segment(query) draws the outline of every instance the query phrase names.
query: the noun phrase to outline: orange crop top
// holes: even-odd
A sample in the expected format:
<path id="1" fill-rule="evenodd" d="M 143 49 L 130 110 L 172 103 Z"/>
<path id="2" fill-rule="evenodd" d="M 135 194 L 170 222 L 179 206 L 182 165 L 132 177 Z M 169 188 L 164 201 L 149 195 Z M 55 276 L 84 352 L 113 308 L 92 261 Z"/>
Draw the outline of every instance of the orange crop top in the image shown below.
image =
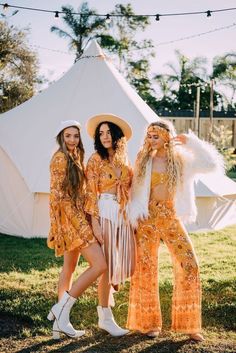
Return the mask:
<path id="1" fill-rule="evenodd" d="M 113 168 L 110 162 L 101 158 L 98 153 L 94 153 L 90 158 L 87 164 L 86 172 L 87 182 L 87 188 L 85 206 L 85 212 L 99 219 L 99 213 L 97 204 L 98 198 L 101 193 L 105 193 L 116 186 L 116 192 L 117 200 L 120 205 L 121 211 L 125 207 L 129 199 L 129 195 L 132 179 L 132 171 L 131 167 L 127 165 L 123 165 L 121 168 L 121 173 L 119 177 L 117 177 Z"/>
<path id="2" fill-rule="evenodd" d="M 165 184 L 167 182 L 168 178 L 168 177 L 167 173 L 152 172 L 151 177 L 151 188 L 153 188 L 158 185 L 161 184 Z"/>

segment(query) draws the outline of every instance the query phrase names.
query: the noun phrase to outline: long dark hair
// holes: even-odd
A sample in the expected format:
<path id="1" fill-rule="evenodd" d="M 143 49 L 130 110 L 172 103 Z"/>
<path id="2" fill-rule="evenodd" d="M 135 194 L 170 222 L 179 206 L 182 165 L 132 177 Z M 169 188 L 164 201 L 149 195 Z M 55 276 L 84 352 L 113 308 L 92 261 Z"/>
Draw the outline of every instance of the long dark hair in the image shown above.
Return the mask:
<path id="1" fill-rule="evenodd" d="M 102 144 L 100 138 L 100 129 L 101 125 L 106 124 L 108 125 L 111 135 L 112 139 L 112 147 L 114 150 L 115 151 L 117 147 L 117 143 L 123 136 L 124 138 L 124 134 L 121 128 L 117 125 L 113 123 L 108 121 L 103 121 L 105 122 L 101 122 L 97 127 L 95 131 L 94 140 L 94 147 L 95 149 L 102 159 L 108 159 L 109 156 L 108 151 Z"/>
<path id="2" fill-rule="evenodd" d="M 60 132 L 56 138 L 59 145 L 58 151 L 60 151 L 64 153 L 67 159 L 67 168 L 65 177 L 62 185 L 64 192 L 68 191 L 71 195 L 74 200 L 77 198 L 79 189 L 82 190 L 84 183 L 85 178 L 84 167 L 84 149 L 80 133 L 80 130 L 75 126 L 71 126 L 78 130 L 79 138 L 79 143 L 77 147 L 77 152 L 79 157 L 79 161 L 74 160 L 67 149 L 64 139 L 63 133 L 65 129 Z"/>

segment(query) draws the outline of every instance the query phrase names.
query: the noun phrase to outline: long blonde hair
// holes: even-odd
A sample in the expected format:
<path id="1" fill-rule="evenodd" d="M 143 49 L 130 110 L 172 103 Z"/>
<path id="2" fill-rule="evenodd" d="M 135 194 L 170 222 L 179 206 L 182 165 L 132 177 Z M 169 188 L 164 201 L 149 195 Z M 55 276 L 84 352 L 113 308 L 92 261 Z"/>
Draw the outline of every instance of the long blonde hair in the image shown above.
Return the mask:
<path id="1" fill-rule="evenodd" d="M 175 194 L 176 190 L 177 181 L 180 181 L 182 184 L 183 165 L 183 161 L 181 156 L 178 152 L 174 146 L 171 141 L 166 142 L 164 147 L 167 153 L 167 172 L 168 180 L 167 178 L 168 191 Z M 138 153 L 135 165 L 135 178 L 138 183 L 141 184 L 145 176 L 147 163 L 152 154 L 151 155 L 151 150 L 147 142 L 147 134 L 143 145 Z M 147 131 L 152 127 L 158 127 L 165 130 L 169 135 L 169 140 L 175 136 L 175 130 L 173 124 L 168 121 L 162 119 L 162 120 L 152 123 L 148 126 Z"/>

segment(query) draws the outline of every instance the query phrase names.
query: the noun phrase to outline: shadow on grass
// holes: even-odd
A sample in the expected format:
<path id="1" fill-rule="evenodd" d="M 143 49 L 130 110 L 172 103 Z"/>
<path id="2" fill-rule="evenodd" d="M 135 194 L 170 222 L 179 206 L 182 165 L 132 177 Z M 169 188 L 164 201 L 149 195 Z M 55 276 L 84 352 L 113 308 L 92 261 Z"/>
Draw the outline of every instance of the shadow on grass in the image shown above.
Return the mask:
<path id="1" fill-rule="evenodd" d="M 117 352 L 115 353 L 123 352 L 127 352 L 130 350 L 133 352 L 147 352 L 145 353 L 154 352 L 169 352 L 174 353 L 179 351 L 179 349 L 190 342 L 189 340 L 184 340 L 176 342 L 172 341 L 169 339 L 163 339 L 160 341 L 153 341 L 149 338 L 140 334 L 130 334 L 121 338 L 119 337 L 112 337 L 104 333 L 94 332 L 93 335 L 88 337 L 84 336 L 77 341 L 73 340 L 64 340 L 59 342 L 60 346 L 58 348 L 58 343 L 51 339 L 47 341 L 40 343 L 35 344 L 21 350 L 19 350 L 15 353 L 29 353 L 34 351 L 38 351 L 42 349 L 49 351 L 48 349 L 51 348 L 49 352 L 54 353 L 79 352 L 96 353 L 99 352 L 106 353 Z M 53 347 L 55 344 L 55 348 Z"/>
<path id="2" fill-rule="evenodd" d="M 225 329 L 236 330 L 236 281 L 216 281 L 211 279 L 204 284 L 203 291 L 202 312 L 203 310 L 203 326 L 221 326 Z"/>
<path id="3" fill-rule="evenodd" d="M 24 330 L 27 329 L 30 336 L 41 334 L 47 334 L 51 328 L 51 324 L 46 318 L 49 310 L 55 299 L 39 291 L 34 292 L 8 289 L 0 290 L 0 314 L 6 318 L 2 321 L 0 319 L 0 327 L 1 337 L 7 337 L 12 334 L 11 324 L 4 325 L 9 321 L 18 326 L 14 331 L 16 336 L 20 337 L 24 337 Z M 236 327 L 236 316 L 235 291 L 233 291 L 233 283 L 227 282 L 211 282 L 211 284 L 205 284 L 203 296 L 203 311 L 202 315 L 204 328 L 217 327 L 226 330 L 234 330 Z M 94 286 L 94 292 L 81 297 L 73 309 L 71 317 L 72 324 L 81 329 L 96 327 L 97 323 L 96 304 L 97 306 L 96 289 Z M 124 326 L 127 315 L 128 305 L 128 285 L 124 291 L 120 292 L 116 298 L 116 305 L 113 310 L 115 318 L 120 325 Z M 170 326 L 171 302 L 171 292 L 165 289 L 171 289 L 171 286 L 166 284 L 166 288 L 161 288 L 161 298 L 164 330 L 169 330 Z"/>
<path id="4" fill-rule="evenodd" d="M 21 335 L 24 330 L 28 330 L 29 331 L 33 324 L 33 320 L 27 320 L 21 319 L 12 315 L 10 315 L 6 313 L 1 312 L 0 321 L 0 339 L 2 338 L 6 338 L 13 337 L 18 338 L 20 334 Z"/>

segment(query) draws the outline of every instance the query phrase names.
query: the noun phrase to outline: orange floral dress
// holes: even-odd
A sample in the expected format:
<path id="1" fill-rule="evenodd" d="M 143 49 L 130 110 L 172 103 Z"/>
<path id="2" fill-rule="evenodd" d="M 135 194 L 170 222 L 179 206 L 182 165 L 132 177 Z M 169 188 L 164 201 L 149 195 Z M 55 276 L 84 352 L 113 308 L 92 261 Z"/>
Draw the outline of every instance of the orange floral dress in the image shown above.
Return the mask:
<path id="1" fill-rule="evenodd" d="M 64 191 L 62 187 L 67 170 L 67 160 L 65 154 L 59 150 L 53 155 L 50 165 L 50 173 L 51 177 L 50 182 L 50 217 L 51 225 L 47 243 L 48 247 L 55 250 L 56 257 L 64 254 L 65 251 L 71 251 L 77 248 L 83 249 L 92 243 L 96 242 L 91 228 L 86 218 L 83 207 L 84 205 L 84 192 L 79 194 L 76 200 L 73 200 L 69 193 Z"/>

